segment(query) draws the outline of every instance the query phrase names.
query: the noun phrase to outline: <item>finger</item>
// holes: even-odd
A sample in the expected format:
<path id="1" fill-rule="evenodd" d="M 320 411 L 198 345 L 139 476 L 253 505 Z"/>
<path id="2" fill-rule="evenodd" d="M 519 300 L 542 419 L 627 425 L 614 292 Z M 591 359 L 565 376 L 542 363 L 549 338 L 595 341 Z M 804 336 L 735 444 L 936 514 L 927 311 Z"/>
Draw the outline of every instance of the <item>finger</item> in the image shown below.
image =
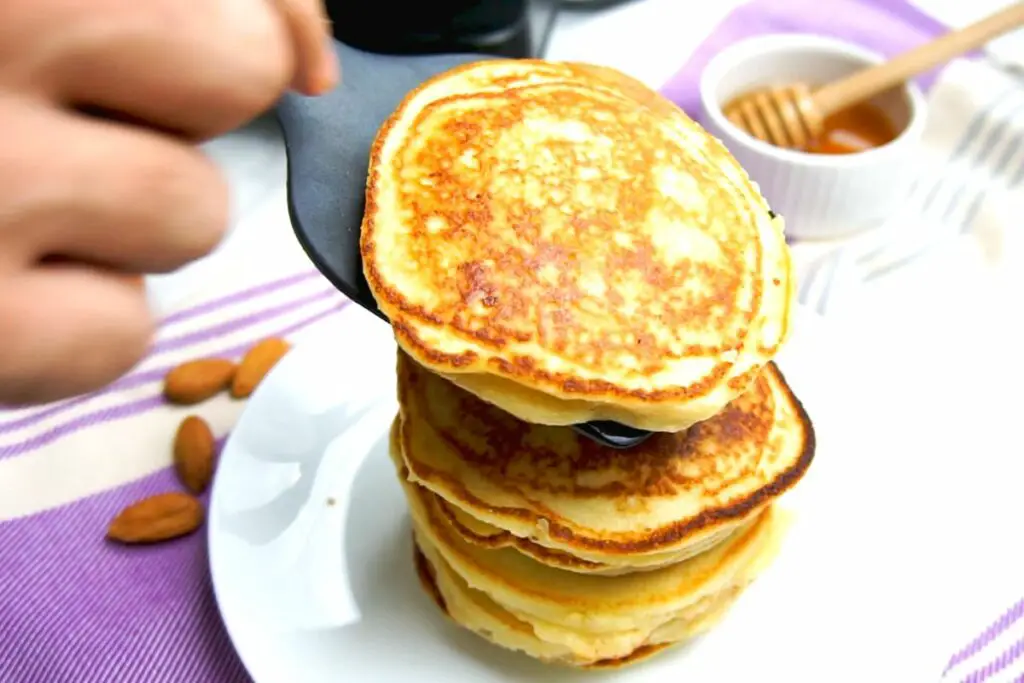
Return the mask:
<path id="1" fill-rule="evenodd" d="M 218 169 L 195 148 L 158 134 L 54 110 L 26 101 L 0 98 L 0 115 L 9 141 L 0 153 L 4 160 L 0 167 L 0 237 L 8 253 L 19 251 L 22 264 L 53 256 L 90 262 L 129 272 L 167 272 L 209 253 L 218 243 L 228 222 L 228 189 Z"/>
<path id="2" fill-rule="evenodd" d="M 4 67 L 0 73 L 20 74 L 20 85 L 76 107 L 110 112 L 197 139 L 205 139 L 236 128 L 269 109 L 287 88 L 295 69 L 291 34 L 283 16 L 268 3 L 257 0 L 149 0 L 140 3 L 121 0 L 95 0 L 87 3 L 65 2 L 15 3 L 29 8 L 0 23 L 0 45 L 13 63 L 29 63 L 31 68 Z"/>
<path id="3" fill-rule="evenodd" d="M 0 404 L 17 405 L 46 402 L 95 390 L 124 374 L 142 358 L 150 342 L 153 326 L 143 290 L 136 285 L 98 270 L 69 266 L 49 266 L 32 270 L 7 280 L 0 289 L 0 386 Z"/>
<path id="4" fill-rule="evenodd" d="M 293 89 L 308 95 L 318 95 L 327 92 L 338 83 L 340 72 L 329 28 L 330 24 L 324 12 L 322 0 L 271 0 L 284 18 L 290 34 L 295 57 L 295 69 L 291 85 Z"/>
<path id="5" fill-rule="evenodd" d="M 125 284 L 141 291 L 145 291 L 146 284 L 144 276 L 139 274 L 113 270 L 85 263 L 79 260 L 74 260 L 59 256 L 48 256 L 38 261 L 38 267 L 51 267 L 55 266 L 68 267 L 87 267 L 100 268 L 108 276 L 120 280 Z"/>

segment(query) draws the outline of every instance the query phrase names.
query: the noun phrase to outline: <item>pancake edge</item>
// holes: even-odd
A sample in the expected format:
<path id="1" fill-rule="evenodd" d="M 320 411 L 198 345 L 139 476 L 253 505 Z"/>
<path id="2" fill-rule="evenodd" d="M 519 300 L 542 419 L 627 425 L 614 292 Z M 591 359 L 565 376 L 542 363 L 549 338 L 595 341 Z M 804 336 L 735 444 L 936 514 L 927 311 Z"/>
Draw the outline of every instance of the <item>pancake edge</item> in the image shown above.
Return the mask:
<path id="1" fill-rule="evenodd" d="M 587 537 L 576 532 L 567 525 L 519 508 L 505 508 L 491 505 L 479 499 L 458 482 L 445 483 L 463 494 L 470 503 L 499 514 L 518 518 L 534 527 L 542 521 L 546 526 L 548 536 L 560 543 L 551 549 L 573 554 L 574 550 L 587 551 L 612 557 L 665 552 L 693 537 L 705 533 L 713 533 L 726 524 L 740 524 L 789 491 L 803 478 L 813 461 L 816 451 L 816 438 L 813 423 L 805 408 L 774 361 L 770 361 L 769 366 L 794 409 L 804 435 L 803 448 L 792 464 L 770 483 L 738 501 L 704 511 L 686 520 L 661 527 L 637 541 L 620 541 Z M 417 485 L 422 486 L 457 507 L 462 507 L 458 501 L 451 500 L 433 488 L 409 466 L 406 455 L 407 439 L 404 419 L 398 430 L 402 459 Z M 473 511 L 462 509 L 472 516 Z"/>

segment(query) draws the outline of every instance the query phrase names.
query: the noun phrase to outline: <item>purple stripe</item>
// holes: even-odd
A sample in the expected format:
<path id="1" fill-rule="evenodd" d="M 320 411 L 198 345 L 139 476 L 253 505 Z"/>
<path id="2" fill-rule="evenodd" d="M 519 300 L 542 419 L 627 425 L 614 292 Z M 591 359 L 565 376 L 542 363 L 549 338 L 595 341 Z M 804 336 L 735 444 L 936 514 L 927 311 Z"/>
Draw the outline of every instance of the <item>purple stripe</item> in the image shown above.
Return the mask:
<path id="1" fill-rule="evenodd" d="M 185 538 L 151 547 L 125 548 L 103 541 L 103 533 L 110 519 L 127 504 L 153 494 L 181 489 L 171 468 L 130 483 L 32 516 L 0 523 L 0 606 L 0 681 L 12 683 L 97 683 L 113 681 L 160 683 L 251 683 L 219 618 L 210 584 L 205 530 Z"/>
<path id="2" fill-rule="evenodd" d="M 196 317 L 232 305 L 265 295 L 290 286 L 320 277 L 320 272 L 314 269 L 272 281 L 198 304 L 192 307 L 177 311 L 163 318 L 160 322 L 161 327 Z"/>
<path id="3" fill-rule="evenodd" d="M 236 332 L 246 327 L 264 322 L 273 318 L 280 314 L 290 312 L 297 308 L 335 296 L 341 296 L 335 289 L 317 293 L 245 316 L 236 320 L 222 323 L 214 327 L 167 340 L 151 349 L 150 354 L 172 350 L 177 350 L 193 344 L 201 343 L 227 333 Z M 35 424 L 67 411 L 87 401 L 120 391 L 134 388 L 146 383 L 162 378 L 175 364 L 170 364 L 153 369 L 131 373 L 95 392 L 63 401 L 11 420 L 0 422 L 0 436 L 8 433 Z"/>
<path id="4" fill-rule="evenodd" d="M 1016 660 L 1024 653 L 1024 637 L 1016 641 L 996 658 L 980 669 L 973 672 L 968 676 L 962 680 L 962 683 L 980 683 L 995 674 L 1005 669 Z"/>
<path id="5" fill-rule="evenodd" d="M 950 27 L 906 0 L 858 0 L 862 5 L 870 5 L 911 27 L 918 31 L 930 36 L 937 36 L 949 31 Z M 912 47 L 908 45 L 905 49 Z"/>
<path id="6" fill-rule="evenodd" d="M 305 297 L 297 301 L 290 301 L 260 310 L 233 320 L 222 322 L 210 327 L 159 341 L 152 346 L 149 353 L 154 354 L 177 350 L 213 339 L 220 336 L 232 333 L 272 317 L 293 311 L 295 307 L 320 301 L 340 294 L 334 287 Z"/>
<path id="7" fill-rule="evenodd" d="M 982 649 L 1024 616 L 1024 599 L 1021 599 L 1007 610 L 1001 617 L 994 622 L 979 635 L 951 658 L 945 670 L 947 672 L 964 661 L 979 653 Z"/>
<path id="8" fill-rule="evenodd" d="M 130 417 L 165 405 L 163 397 L 159 395 L 134 400 L 129 402 L 84 414 L 44 432 L 19 442 L 0 447 L 0 459 L 17 456 L 41 448 L 55 441 L 89 427 Z M 346 298 L 337 305 L 313 315 L 297 323 L 274 332 L 272 336 L 286 336 L 322 319 L 331 314 L 342 310 L 350 303 Z M 253 341 L 222 349 L 217 352 L 218 356 L 235 357 L 247 351 Z"/>

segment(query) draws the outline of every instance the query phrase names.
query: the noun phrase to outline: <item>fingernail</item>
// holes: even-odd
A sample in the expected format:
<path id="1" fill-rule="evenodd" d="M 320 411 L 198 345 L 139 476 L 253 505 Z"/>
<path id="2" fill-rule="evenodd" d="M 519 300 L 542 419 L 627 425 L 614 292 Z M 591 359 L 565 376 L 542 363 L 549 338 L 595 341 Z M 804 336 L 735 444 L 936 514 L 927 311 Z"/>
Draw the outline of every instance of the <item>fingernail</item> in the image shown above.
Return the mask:
<path id="1" fill-rule="evenodd" d="M 314 85 L 318 94 L 322 94 L 334 88 L 340 82 L 341 72 L 339 61 L 333 46 L 333 39 L 329 41 L 316 76 Z"/>

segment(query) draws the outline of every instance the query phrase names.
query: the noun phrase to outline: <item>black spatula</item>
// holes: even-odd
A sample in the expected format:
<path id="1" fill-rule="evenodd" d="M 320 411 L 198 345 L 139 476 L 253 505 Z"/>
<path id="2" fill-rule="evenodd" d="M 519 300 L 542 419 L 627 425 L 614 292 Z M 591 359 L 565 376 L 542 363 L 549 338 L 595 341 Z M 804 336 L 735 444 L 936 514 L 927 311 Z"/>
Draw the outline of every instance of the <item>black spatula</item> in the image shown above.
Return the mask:
<path id="1" fill-rule="evenodd" d="M 283 129 L 288 161 L 288 201 L 292 226 L 299 241 L 319 271 L 346 296 L 382 319 L 387 320 L 378 308 L 364 279 L 359 248 L 359 237 L 364 208 L 364 196 L 370 146 L 379 127 L 410 90 L 431 76 L 458 65 L 482 59 L 480 55 L 391 56 L 361 52 L 337 42 L 336 47 L 343 69 L 342 84 L 331 93 L 315 99 L 289 94 L 278 105 L 277 114 Z M 628 448 L 645 440 L 651 433 L 612 422 L 596 421 L 573 426 L 576 430 L 602 444 L 615 448 Z"/>

